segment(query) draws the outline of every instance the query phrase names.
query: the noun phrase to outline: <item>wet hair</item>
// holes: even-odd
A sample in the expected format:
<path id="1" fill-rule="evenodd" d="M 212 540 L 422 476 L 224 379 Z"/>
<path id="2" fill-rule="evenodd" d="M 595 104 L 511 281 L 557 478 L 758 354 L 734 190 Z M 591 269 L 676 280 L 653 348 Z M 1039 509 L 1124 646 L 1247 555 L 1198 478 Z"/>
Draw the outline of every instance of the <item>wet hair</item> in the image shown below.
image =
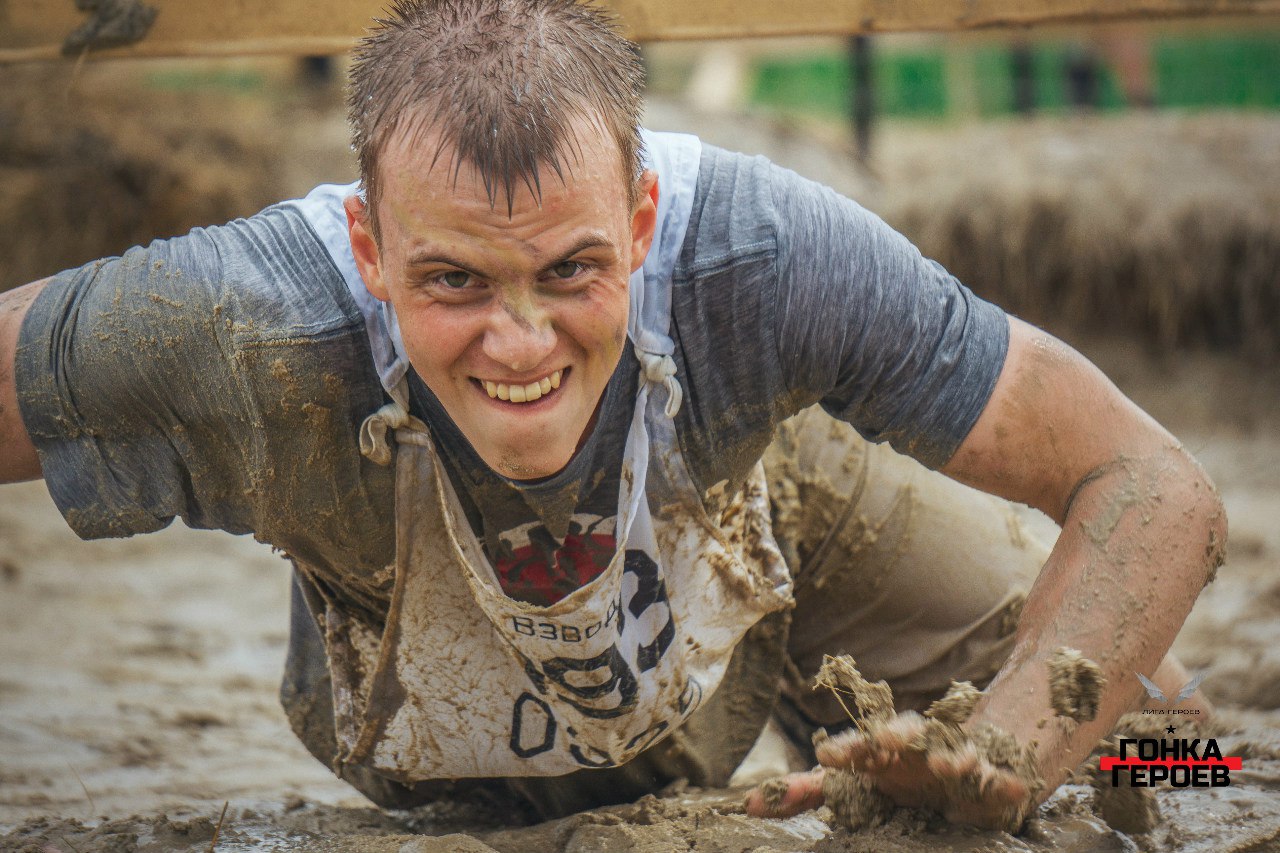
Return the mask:
<path id="1" fill-rule="evenodd" d="M 640 167 L 639 121 L 644 75 L 637 46 L 620 35 L 613 17 L 598 8 L 572 0 L 394 0 L 386 18 L 381 18 L 356 49 L 350 73 L 348 116 L 373 232 L 377 236 L 376 202 L 379 192 L 378 159 L 394 133 L 403 132 L 415 141 L 433 132 L 439 134 L 435 159 L 450 148 L 453 181 L 466 163 L 479 173 L 493 207 L 502 197 L 510 214 L 520 185 L 541 198 L 542 169 L 549 168 L 562 182 L 582 153 L 573 128 L 581 119 L 593 124 L 613 138 L 619 148 L 629 201 L 634 202 Z"/>

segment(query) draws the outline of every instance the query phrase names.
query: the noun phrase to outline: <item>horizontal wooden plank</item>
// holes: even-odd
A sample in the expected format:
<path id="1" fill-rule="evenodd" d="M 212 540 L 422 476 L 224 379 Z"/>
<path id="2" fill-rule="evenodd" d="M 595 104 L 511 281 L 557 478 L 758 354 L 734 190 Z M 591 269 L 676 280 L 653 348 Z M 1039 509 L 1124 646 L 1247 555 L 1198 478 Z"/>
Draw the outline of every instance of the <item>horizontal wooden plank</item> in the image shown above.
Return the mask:
<path id="1" fill-rule="evenodd" d="M 965 30 L 998 27 L 1020 27 L 1059 23 L 1280 13 L 1278 0 L 786 0 L 612 0 L 606 4 L 617 10 L 637 40 L 672 40 L 769 36 Z"/>
<path id="2" fill-rule="evenodd" d="M 1280 0 L 786 0 L 604 0 L 619 15 L 629 35 L 640 41 L 917 31 L 949 31 L 1062 23 L 1234 15 L 1280 15 Z M 94 56 L 207 56 L 340 53 L 350 48 L 385 5 L 377 0 L 231 0 L 149 0 L 159 12 L 145 37 L 130 46 L 90 51 Z M 73 0 L 0 0 L 0 63 L 58 58 L 67 35 L 85 23 L 89 16 L 78 11 Z"/>

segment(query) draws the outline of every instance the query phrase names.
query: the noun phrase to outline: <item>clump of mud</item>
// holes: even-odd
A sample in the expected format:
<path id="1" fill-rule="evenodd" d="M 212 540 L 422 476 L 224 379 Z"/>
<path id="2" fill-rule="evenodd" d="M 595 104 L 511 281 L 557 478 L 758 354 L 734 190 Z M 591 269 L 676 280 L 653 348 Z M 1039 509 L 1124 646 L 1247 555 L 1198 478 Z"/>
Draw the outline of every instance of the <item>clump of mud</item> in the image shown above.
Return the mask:
<path id="1" fill-rule="evenodd" d="M 1070 718 L 1078 722 L 1092 721 L 1096 716 L 1105 679 L 1098 664 L 1084 657 L 1078 650 L 1060 647 L 1048 661 L 1051 704 L 1056 714 Z"/>
<path id="2" fill-rule="evenodd" d="M 498 853 L 495 849 L 476 838 L 472 836 L 463 834 L 451 834 L 442 836 L 425 836 L 409 840 L 399 848 L 398 853 Z"/>
<path id="3" fill-rule="evenodd" d="M 848 769 L 828 769 L 823 778 L 823 793 L 826 805 L 830 808 L 837 823 L 853 831 L 875 828 L 887 822 L 894 814 L 896 807 L 892 801 L 875 787 L 873 783 L 864 776 Z"/>
<path id="4" fill-rule="evenodd" d="M 853 720 L 864 728 L 878 722 L 883 723 L 895 717 L 892 691 L 885 681 L 870 682 L 863 677 L 850 656 L 844 655 L 837 656 L 825 655 L 822 665 L 814 678 L 813 689 L 825 688 L 831 690 Z M 856 713 L 845 703 L 845 698 L 852 700 Z"/>
<path id="5" fill-rule="evenodd" d="M 932 703 L 924 713 L 924 717 L 953 726 L 960 726 L 970 717 L 982 694 L 970 681 L 958 682 L 952 681 L 948 690 L 942 697 Z"/>
<path id="6" fill-rule="evenodd" d="M 1117 785 L 1113 785 L 1111 774 L 1096 768 L 1090 781 L 1094 792 L 1093 810 L 1111 828 L 1127 834 L 1142 834 L 1153 830 L 1163 821 L 1155 789 L 1143 786 L 1134 787 L 1130 783 L 1130 770 L 1121 769 Z M 1102 742 L 1095 755 L 1117 756 L 1119 752 L 1118 740 L 1114 736 Z M 1090 763 L 1097 762 L 1097 757 L 1091 757 Z"/>
<path id="7" fill-rule="evenodd" d="M 789 790 L 789 786 L 786 780 L 782 778 L 775 778 L 767 781 L 759 786 L 763 803 L 769 814 L 776 814 L 780 812 L 785 797 Z"/>
<path id="8" fill-rule="evenodd" d="M 969 732 L 962 728 L 982 695 L 971 683 L 953 683 L 947 693 L 930 707 L 923 722 L 911 712 L 901 715 L 895 713 L 891 689 L 883 682 L 867 682 L 849 656 L 826 656 L 814 684 L 832 690 L 843 704 L 843 696 L 851 699 L 857 713 L 845 707 L 866 736 L 872 738 L 892 720 L 914 718 L 920 729 L 907 748 L 924 756 L 956 758 L 955 764 L 972 768 L 942 782 L 944 802 L 984 801 L 1004 779 L 992 769 L 1011 774 L 1025 785 L 1030 796 L 1017 803 L 1010 804 L 999 820 L 1001 828 L 1013 833 L 1020 829 L 1042 784 L 1037 773 L 1033 749 L 1019 744 L 1014 737 L 993 726 L 982 725 Z M 828 768 L 824 781 L 824 797 L 837 822 L 853 831 L 873 828 L 889 820 L 896 810 L 892 802 L 877 788 L 872 778 L 848 769 Z M 815 748 L 827 737 L 822 730 L 815 737 Z"/>

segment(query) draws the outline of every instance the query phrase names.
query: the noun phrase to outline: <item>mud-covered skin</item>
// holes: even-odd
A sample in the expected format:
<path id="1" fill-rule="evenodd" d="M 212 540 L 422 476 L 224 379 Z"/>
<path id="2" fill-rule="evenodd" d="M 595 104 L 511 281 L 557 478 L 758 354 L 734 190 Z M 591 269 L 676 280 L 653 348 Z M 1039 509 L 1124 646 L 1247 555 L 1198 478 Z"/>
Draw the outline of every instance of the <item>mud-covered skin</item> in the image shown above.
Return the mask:
<path id="1" fill-rule="evenodd" d="M 981 692 L 970 682 L 957 682 L 953 681 L 946 694 L 931 704 L 924 714 L 925 717 L 947 725 L 959 727 L 969 718 L 981 697 Z"/>
<path id="2" fill-rule="evenodd" d="M 854 832 L 875 828 L 881 825 L 891 817 L 896 808 L 892 800 L 876 788 L 866 776 L 847 769 L 829 770 L 823 779 L 823 795 L 826 805 L 831 809 L 835 822 Z"/>
<path id="3" fill-rule="evenodd" d="M 768 813 L 775 813 L 779 811 L 783 804 L 789 785 L 784 779 L 773 779 L 762 783 L 759 787 L 764 807 Z"/>
<path id="4" fill-rule="evenodd" d="M 1032 750 L 993 726 L 982 724 L 967 730 L 961 727 L 976 700 L 972 687 L 953 686 L 946 701 L 938 700 L 942 715 L 958 722 L 922 718 L 912 712 L 895 715 L 890 690 L 883 682 L 871 684 L 862 678 L 851 658 L 834 656 L 825 665 L 817 685 L 850 694 L 859 712 L 858 729 L 814 742 L 819 759 L 828 768 L 823 781 L 823 798 L 841 823 L 853 830 L 874 827 L 888 818 L 896 805 L 933 810 L 956 822 L 973 822 L 1011 832 L 1018 830 L 1029 811 L 1029 799 L 1040 787 Z"/>
<path id="5" fill-rule="evenodd" d="M 0 483 L 34 479 L 40 477 L 40 467 L 35 448 L 27 434 L 20 415 L 13 366 L 21 325 L 31 304 L 47 283 L 46 279 L 0 295 Z"/>
<path id="6" fill-rule="evenodd" d="M 1018 625 L 1013 653 L 976 708 L 967 726 L 992 724 L 1033 748 L 1043 787 L 1027 805 L 1038 803 L 1060 784 L 1125 712 L 1137 707 L 1143 690 L 1131 671 L 1155 672 L 1191 607 L 1219 561 L 1226 536 L 1225 516 L 1219 496 L 1206 474 L 1176 440 L 1125 397 L 1094 366 L 1064 344 L 1015 320 L 1011 322 L 1010 356 L 988 408 L 944 472 L 960 480 L 1042 509 L 1064 528 L 1051 555 L 1029 594 Z M 1084 723 L 1058 718 L 1041 727 L 1037 724 L 1052 705 L 1047 660 L 1064 646 L 1097 663 L 1105 683 L 1095 718 Z"/>
<path id="7" fill-rule="evenodd" d="M 865 782 L 899 806 L 936 812 L 951 822 L 1016 833 L 1031 810 L 1034 797 L 1041 789 L 1031 747 L 1017 743 L 1013 736 L 987 725 L 972 731 L 944 726 L 909 712 L 864 733 L 846 732 L 832 737 L 816 751 L 829 772 L 855 771 Z"/>
<path id="8" fill-rule="evenodd" d="M 1048 662 L 1052 708 L 1056 714 L 1080 722 L 1086 722 L 1096 718 L 1100 695 L 1105 686 L 1105 680 L 1097 664 L 1085 658 L 1076 650 L 1063 647 L 1058 649 Z"/>
<path id="9" fill-rule="evenodd" d="M 945 755 L 920 752 L 924 723 L 900 716 L 878 731 L 840 735 L 822 744 L 817 755 L 824 764 L 864 771 L 901 806 L 926 804 L 954 820 L 997 829 L 1014 826 L 1059 786 L 1124 712 L 1137 707 L 1142 690 L 1132 671 L 1172 673 L 1165 655 L 1193 602 L 1221 560 L 1227 529 L 1221 500 L 1201 468 L 1173 437 L 1127 399 L 1092 365 L 1066 345 L 1012 318 L 1010 354 L 989 405 L 944 472 L 969 485 L 1039 508 L 1062 526 L 1061 534 L 1018 619 L 1012 654 L 974 709 L 963 729 L 999 755 L 966 749 Z M 1089 680 L 1107 684 L 1092 720 L 1052 719 L 1048 660 L 1064 646 L 1099 665 Z M 810 802 L 812 790 L 793 792 L 787 801 Z M 795 784 L 808 788 L 815 780 L 799 777 Z M 999 739 L 979 735 L 999 731 Z"/>
<path id="10" fill-rule="evenodd" d="M 781 817 L 825 801 L 838 823 L 853 831 L 879 826 L 900 806 L 935 812 L 954 822 L 975 824 L 1012 832 L 1019 830 L 1040 787 L 1032 749 L 992 726 L 982 724 L 968 730 L 937 719 L 925 719 L 911 711 L 896 715 L 888 685 L 866 681 L 848 656 L 828 657 L 816 685 L 846 695 L 857 728 L 831 736 L 821 729 L 813 741 L 822 769 L 789 777 L 786 791 L 773 780 L 750 794 L 745 804 L 749 813 Z M 965 687 L 950 691 L 961 707 L 972 702 Z"/>

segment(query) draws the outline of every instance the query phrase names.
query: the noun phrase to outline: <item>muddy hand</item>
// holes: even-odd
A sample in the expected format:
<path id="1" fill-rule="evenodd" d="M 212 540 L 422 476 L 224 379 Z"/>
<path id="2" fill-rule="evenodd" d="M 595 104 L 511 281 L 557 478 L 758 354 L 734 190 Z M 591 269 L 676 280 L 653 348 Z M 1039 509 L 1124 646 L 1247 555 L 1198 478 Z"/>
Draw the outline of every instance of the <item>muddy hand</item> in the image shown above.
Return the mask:
<path id="1" fill-rule="evenodd" d="M 806 772 L 792 773 L 759 786 L 748 794 L 745 804 L 746 814 L 757 817 L 786 818 L 807 810 L 817 808 L 823 804 L 823 786 L 824 770 L 820 767 Z"/>
<path id="2" fill-rule="evenodd" d="M 995 829 L 1015 829 L 1031 800 L 1027 784 L 1010 772 L 992 765 L 969 743 L 955 750 L 927 752 L 917 745 L 924 726 L 923 718 L 903 715 L 869 733 L 847 730 L 817 745 L 818 760 L 826 767 L 850 767 L 873 779 L 879 789 L 900 806 L 934 810 L 954 822 Z M 796 773 L 752 791 L 746 802 L 747 813 L 756 816 L 787 817 L 822 804 L 823 769 L 819 768 L 805 773 Z"/>

